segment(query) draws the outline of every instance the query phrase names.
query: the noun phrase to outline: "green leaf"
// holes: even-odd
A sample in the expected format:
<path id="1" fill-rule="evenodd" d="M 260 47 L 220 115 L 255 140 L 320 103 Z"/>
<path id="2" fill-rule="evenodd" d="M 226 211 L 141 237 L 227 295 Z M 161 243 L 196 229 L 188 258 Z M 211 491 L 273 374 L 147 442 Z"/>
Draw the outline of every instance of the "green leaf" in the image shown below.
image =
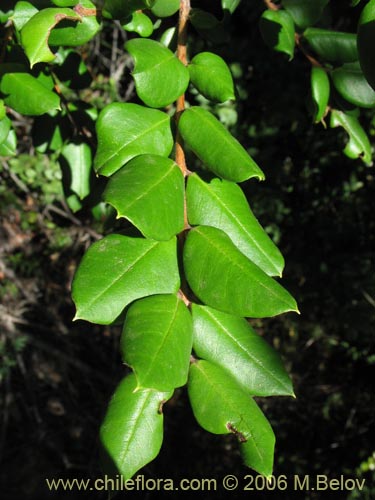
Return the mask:
<path id="1" fill-rule="evenodd" d="M 291 381 L 283 366 L 282 362 L 276 351 L 269 346 L 265 340 L 252 329 L 247 320 L 218 311 L 214 309 L 193 304 L 192 309 L 194 335 L 193 342 L 193 349 L 197 356 L 220 366 L 231 374 L 242 387 L 251 394 L 257 396 L 294 395 Z"/>
<path id="2" fill-rule="evenodd" d="M 335 64 L 341 64 L 358 61 L 357 38 L 356 34 L 340 32 L 317 28 L 307 28 L 303 34 L 303 38 L 307 41 L 309 45 L 324 62 L 329 62 Z"/>
<path id="3" fill-rule="evenodd" d="M 13 22 L 16 30 L 20 31 L 23 27 L 38 11 L 38 10 L 34 5 L 29 2 L 25 1 L 18 1 L 15 6 L 13 15 L 10 17 Z"/>
<path id="4" fill-rule="evenodd" d="M 51 31 L 58 23 L 64 20 L 69 20 L 79 22 L 81 18 L 74 10 L 67 8 L 49 8 L 41 10 L 37 13 L 26 23 L 21 31 L 21 42 L 32 67 L 39 62 L 52 62 L 55 58 L 55 54 L 51 52 L 48 43 Z"/>
<path id="5" fill-rule="evenodd" d="M 191 107 L 183 112 L 179 121 L 179 130 L 184 140 L 196 155 L 206 166 L 206 167 L 217 175 L 225 179 L 236 182 L 241 182 L 253 177 L 264 180 L 264 174 L 255 162 L 241 145 L 215 117 L 207 110 L 197 107 Z"/>
<path id="6" fill-rule="evenodd" d="M 100 28 L 100 24 L 97 19 L 96 8 L 95 4 L 88 0 L 81 0 L 79 5 L 80 9 L 77 8 L 76 12 L 81 15 L 80 22 L 65 21 L 59 24 L 50 32 L 49 43 L 52 46 L 57 46 L 61 45 L 75 47 L 85 44 L 89 41 L 96 35 Z M 84 9 L 92 10 L 92 14 L 89 15 L 84 13 Z"/>
<path id="7" fill-rule="evenodd" d="M 267 419 L 257 405 L 225 370 L 207 361 L 202 360 L 192 364 L 189 375 L 188 392 L 194 415 L 200 425 L 209 432 L 216 434 L 225 434 L 234 433 L 240 441 L 240 448 L 247 465 L 261 474 L 268 476 L 272 474 L 275 439 L 272 429 Z"/>
<path id="8" fill-rule="evenodd" d="M 294 56 L 295 40 L 295 29 L 293 19 L 287 11 L 281 10 L 266 10 L 262 15 L 260 21 L 260 30 L 263 38 L 266 44 L 273 49 L 279 52 L 286 53 L 291 60 Z"/>
<path id="9" fill-rule="evenodd" d="M 184 177 L 176 163 L 170 159 L 154 155 L 140 155 L 132 160 L 124 167 L 111 177 L 104 194 L 104 199 L 116 209 L 119 217 L 125 217 L 139 229 L 145 237 L 157 240 L 168 240 L 183 230 L 184 226 Z"/>
<path id="10" fill-rule="evenodd" d="M 322 121 L 326 114 L 330 95 L 330 85 L 329 78 L 326 71 L 320 67 L 313 66 L 311 72 L 311 86 L 312 96 L 314 107 L 314 119 L 315 123 Z"/>
<path id="11" fill-rule="evenodd" d="M 176 100 L 186 91 L 189 81 L 189 74 L 188 70 L 169 49 L 157 41 L 145 39 L 133 39 L 126 43 L 125 47 L 133 57 L 135 64 L 133 75 L 138 96 L 147 106 L 158 108 L 167 106 Z"/>
<path id="12" fill-rule="evenodd" d="M 1 98 L 0 101 L 0 120 L 3 120 L 6 116 L 6 107 L 4 102 Z"/>
<path id="13" fill-rule="evenodd" d="M 90 179 L 92 160 L 91 149 L 87 144 L 83 143 L 78 144 L 70 143 L 63 147 L 61 154 L 66 160 L 69 166 L 71 182 L 70 183 L 70 189 L 81 199 L 85 198 L 90 192 Z"/>
<path id="14" fill-rule="evenodd" d="M 224 102 L 230 99 L 235 99 L 233 79 L 229 68 L 223 59 L 214 53 L 208 52 L 203 52 L 196 55 L 192 60 L 188 68 L 190 73 L 190 78 L 192 83 L 203 96 L 214 101 Z"/>
<path id="15" fill-rule="evenodd" d="M 59 7 L 70 7 L 74 6 L 79 3 L 80 0 L 51 0 L 51 2 L 55 5 Z"/>
<path id="16" fill-rule="evenodd" d="M 370 0 L 364 8 L 359 19 L 358 30 L 358 48 L 360 64 L 363 72 L 368 82 L 374 90 L 375 88 L 375 65 L 373 52 L 375 44 L 375 0 Z"/>
<path id="17" fill-rule="evenodd" d="M 15 132 L 14 129 L 11 129 L 8 134 L 8 135 L 4 141 L 0 144 L 0 156 L 6 157 L 9 156 L 13 156 L 16 154 L 17 146 L 17 137 Z"/>
<path id="18" fill-rule="evenodd" d="M 284 265 L 284 260 L 279 250 L 265 232 L 253 214 L 241 189 L 238 185 L 224 180 L 212 179 L 210 183 L 204 182 L 196 173 L 189 177 L 187 188 L 187 209 L 189 222 L 193 225 L 203 225 L 215 227 L 225 232 L 240 251 L 256 264 L 267 274 L 281 276 Z"/>
<path id="19" fill-rule="evenodd" d="M 156 457 L 160 450 L 163 438 L 163 414 L 161 410 L 163 404 L 173 395 L 169 392 L 159 392 L 151 390 L 136 391 L 137 382 L 133 374 L 124 378 L 118 386 L 110 402 L 103 422 L 100 429 L 100 439 L 103 447 L 110 460 L 116 467 L 119 473 L 128 481 L 137 471 Z"/>
<path id="20" fill-rule="evenodd" d="M 340 94 L 349 102 L 357 106 L 368 108 L 373 108 L 375 105 L 375 91 L 368 83 L 361 70 L 360 65 L 355 63 L 353 64 L 347 64 L 337 69 L 332 72 L 332 79 L 335 87 Z"/>
<path id="21" fill-rule="evenodd" d="M 118 20 L 123 21 L 136 11 L 150 8 L 154 5 L 156 0 L 105 0 L 102 13 L 104 17 L 115 19 L 120 19 Z"/>
<path id="22" fill-rule="evenodd" d="M 361 158 L 365 164 L 370 165 L 372 164 L 372 152 L 370 143 L 367 135 L 361 126 L 357 118 L 338 110 L 333 110 L 331 113 L 331 117 L 330 124 L 331 128 L 342 126 L 349 135 L 349 140 L 344 150 L 343 151 L 345 155 L 352 159 Z"/>
<path id="23" fill-rule="evenodd" d="M 223 10 L 227 10 L 231 13 L 233 13 L 241 2 L 241 0 L 221 0 L 221 2 Z"/>
<path id="24" fill-rule="evenodd" d="M 84 319 L 91 322 L 101 324 L 110 324 L 117 318 L 126 306 L 136 299 L 155 294 L 176 293 L 180 284 L 176 252 L 176 239 L 174 238 L 167 242 L 158 242 L 141 238 L 134 238 L 113 234 L 93 244 L 85 254 L 77 270 L 72 286 L 72 296 L 77 308 L 75 319 Z"/>
<path id="25" fill-rule="evenodd" d="M 294 20 L 295 24 L 296 24 L 301 28 L 305 28 L 308 26 L 314 25 L 321 17 L 324 9 L 329 2 L 329 0 L 282 0 L 282 4 L 284 8 L 288 11 Z"/>
<path id="26" fill-rule="evenodd" d="M 123 360 L 134 370 L 137 380 L 137 388 L 148 388 L 160 391 L 168 391 L 186 384 L 188 375 L 192 345 L 192 321 L 190 312 L 181 300 L 172 295 L 158 295 L 139 300 L 131 305 L 127 313 L 121 340 L 121 348 Z"/>
<path id="27" fill-rule="evenodd" d="M 222 311 L 242 316 L 257 317 L 273 316 L 288 311 L 298 311 L 295 300 L 280 284 L 268 276 L 257 266 L 240 252 L 224 232 L 216 228 L 205 226 L 200 226 L 191 230 L 186 239 L 183 258 L 186 277 L 191 288 L 197 297 L 206 304 Z"/>
<path id="28" fill-rule="evenodd" d="M 229 32 L 224 23 L 219 21 L 215 16 L 210 13 L 205 11 L 198 8 L 192 8 L 190 12 L 189 20 L 196 30 L 200 35 L 216 45 L 221 44 L 228 42 L 229 38 Z"/>
<path id="29" fill-rule="evenodd" d="M 174 14 L 179 10 L 180 6 L 180 0 L 156 0 L 155 4 L 154 5 L 151 10 L 154 15 L 161 18 L 166 17 L 172 16 Z"/>
<path id="30" fill-rule="evenodd" d="M 4 118 L 0 120 L 0 144 L 2 144 L 7 138 L 9 134 L 11 127 L 11 122 L 9 118 L 5 116 Z"/>
<path id="31" fill-rule="evenodd" d="M 104 108 L 99 115 L 96 126 L 98 138 L 98 148 L 94 163 L 95 171 L 100 174 L 109 176 L 118 170 L 134 157 L 143 154 L 153 154 L 168 157 L 173 147 L 173 139 L 170 127 L 170 116 L 158 110 L 148 109 L 139 105 L 128 103 L 112 103 Z"/>
<path id="32" fill-rule="evenodd" d="M 57 94 L 49 90 L 30 74 L 22 72 L 15 72 L 13 73 L 6 73 L 2 78 L 0 86 L 0 91 L 5 95 L 4 102 L 16 111 L 24 115 L 41 115 L 47 112 L 60 109 L 60 100 Z"/>
<path id="33" fill-rule="evenodd" d="M 134 12 L 132 15 L 131 20 L 122 26 L 126 31 L 139 33 L 138 34 L 143 37 L 149 37 L 153 32 L 153 24 L 150 18 L 142 12 Z"/>

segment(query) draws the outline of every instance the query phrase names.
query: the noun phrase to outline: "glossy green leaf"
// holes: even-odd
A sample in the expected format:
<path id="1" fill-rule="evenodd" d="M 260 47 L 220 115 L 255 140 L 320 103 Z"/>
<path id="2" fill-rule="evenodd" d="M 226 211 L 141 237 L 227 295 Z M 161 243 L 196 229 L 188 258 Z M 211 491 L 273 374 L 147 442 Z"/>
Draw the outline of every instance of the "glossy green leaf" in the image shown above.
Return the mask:
<path id="1" fill-rule="evenodd" d="M 210 13 L 198 8 L 192 8 L 190 12 L 189 20 L 193 26 L 200 35 L 216 45 L 221 44 L 228 42 L 229 38 L 229 33 L 224 24 L 218 20 L 215 16 Z"/>
<path id="2" fill-rule="evenodd" d="M 360 64 L 363 72 L 369 84 L 375 89 L 375 66 L 374 57 L 375 35 L 375 0 L 370 0 L 364 8 L 359 19 L 358 30 L 358 48 Z"/>
<path id="3" fill-rule="evenodd" d="M 11 122 L 9 118 L 8 117 L 4 117 L 4 118 L 0 120 L 0 144 L 2 144 L 7 138 L 9 134 L 11 127 Z"/>
<path id="4" fill-rule="evenodd" d="M 221 2 L 223 10 L 227 10 L 231 13 L 233 13 L 241 2 L 241 0 L 221 0 Z"/>
<path id="5" fill-rule="evenodd" d="M 70 47 L 74 47 L 85 44 L 89 41 L 96 35 L 100 28 L 100 24 L 98 21 L 96 11 L 96 6 L 89 0 L 80 0 L 79 7 L 86 9 L 91 10 L 92 14 L 81 15 L 80 22 L 66 21 L 64 23 L 60 23 L 50 32 L 49 43 L 52 46 L 57 46 L 62 45 Z M 76 13 L 81 13 L 78 9 Z"/>
<path id="6" fill-rule="evenodd" d="M 183 230 L 184 226 L 184 177 L 176 163 L 170 159 L 154 155 L 140 155 L 132 160 L 124 167 L 111 177 L 104 194 L 104 199 L 116 209 L 119 217 L 125 217 L 139 229 L 145 237 L 157 240 L 168 240 Z"/>
<path id="7" fill-rule="evenodd" d="M 68 164 L 70 172 L 70 189 L 81 199 L 85 198 L 90 192 L 90 178 L 92 162 L 91 148 L 85 143 L 76 144 L 72 142 L 64 146 L 61 153 L 66 160 Z"/>
<path id="8" fill-rule="evenodd" d="M 55 5 L 59 7 L 71 7 L 76 5 L 81 1 L 79 0 L 51 0 L 51 2 Z"/>
<path id="9" fill-rule="evenodd" d="M 308 26 L 314 25 L 321 17 L 324 9 L 329 2 L 329 0 L 282 0 L 282 4 L 284 8 L 288 11 L 294 20 L 295 24 L 296 24 L 301 28 L 305 28 Z"/>
<path id="10" fill-rule="evenodd" d="M 349 135 L 349 140 L 343 152 L 351 159 L 361 158 L 365 164 L 371 165 L 372 161 L 372 156 L 371 145 L 367 135 L 360 124 L 357 118 L 338 110 L 332 110 L 331 115 L 330 126 L 333 128 L 342 126 Z"/>
<path id="11" fill-rule="evenodd" d="M 291 16 L 286 10 L 267 10 L 263 12 L 260 21 L 260 30 L 263 38 L 266 44 L 273 49 L 279 52 L 286 53 L 291 60 L 294 56 L 295 40 L 295 30 L 293 18 Z"/>
<path id="12" fill-rule="evenodd" d="M 163 414 L 161 410 L 163 404 L 173 395 L 169 392 L 159 392 L 152 390 L 136 391 L 137 382 L 133 374 L 124 378 L 118 386 L 111 400 L 104 419 L 100 429 L 100 437 L 101 443 L 111 463 L 115 465 L 119 473 L 128 481 L 137 471 L 156 457 L 160 450 L 163 438 Z"/>
<path id="13" fill-rule="evenodd" d="M 10 107 L 21 114 L 28 115 L 41 115 L 47 112 L 60 109 L 60 100 L 57 94 L 48 89 L 29 73 L 16 72 L 6 74 L 1 78 L 0 91 L 5 95 L 4 102 Z"/>
<path id="14" fill-rule="evenodd" d="M 246 319 L 220 312 L 214 309 L 193 304 L 192 309 L 194 335 L 193 340 L 193 349 L 197 356 L 220 366 L 231 374 L 243 388 L 251 394 L 256 396 L 293 395 L 293 389 L 291 381 L 283 366 L 282 362 L 276 351 L 269 346 L 266 341 L 253 330 Z"/>
<path id="15" fill-rule="evenodd" d="M 359 64 L 353 63 L 355 64 L 347 64 L 337 69 L 332 72 L 332 79 L 335 87 L 340 94 L 349 102 L 357 106 L 367 108 L 371 108 L 375 107 L 375 91 L 369 84 L 363 74 Z"/>
<path id="16" fill-rule="evenodd" d="M 186 384 L 188 375 L 192 345 L 192 321 L 190 312 L 182 301 L 173 295 L 158 295 L 139 300 L 131 305 L 127 313 L 121 340 L 121 349 L 124 362 L 132 368 L 136 375 L 138 388 L 148 388 L 160 391 L 169 391 Z"/>
<path id="17" fill-rule="evenodd" d="M 158 108 L 167 106 L 176 100 L 186 91 L 189 81 L 189 73 L 187 69 L 170 50 L 160 43 L 153 40 L 143 39 L 133 39 L 126 43 L 125 47 L 133 57 L 135 64 L 133 75 L 138 96 L 147 106 Z"/>
<path id="18" fill-rule="evenodd" d="M 67 8 L 48 8 L 40 11 L 36 14 L 26 23 L 21 31 L 21 42 L 32 67 L 39 62 L 50 62 L 54 60 L 55 55 L 50 49 L 48 44 L 51 31 L 58 23 L 64 20 L 68 20 L 78 22 L 82 18 L 74 10 Z"/>
<path id="19" fill-rule="evenodd" d="M 130 103 L 112 103 L 104 108 L 99 115 L 96 126 L 98 138 L 98 148 L 94 163 L 95 170 L 102 175 L 111 175 L 122 167 L 132 158 L 141 154 L 153 154 L 168 157 L 173 147 L 173 139 L 170 127 L 170 116 L 158 110 L 148 109 L 142 106 Z"/>
<path id="20" fill-rule="evenodd" d="M 188 283 L 195 294 L 201 301 L 221 311 L 251 317 L 262 317 L 273 316 L 288 311 L 298 311 L 295 300 L 281 285 L 266 274 L 257 266 L 240 252 L 225 233 L 217 228 L 205 226 L 198 226 L 190 231 L 187 237 L 184 249 L 184 268 Z"/>
<path id="21" fill-rule="evenodd" d="M 115 19 L 124 20 L 136 11 L 150 8 L 154 5 L 156 0 L 105 0 L 102 13 L 104 17 Z"/>
<path id="22" fill-rule="evenodd" d="M 151 10 L 152 12 L 155 16 L 163 18 L 164 17 L 168 17 L 174 14 L 179 10 L 180 6 L 180 0 L 156 0 L 155 4 L 154 5 Z"/>
<path id="23" fill-rule="evenodd" d="M 11 19 L 15 27 L 19 32 L 23 27 L 39 10 L 31 3 L 26 1 L 18 1 L 15 6 L 13 16 L 12 14 Z"/>
<path id="24" fill-rule="evenodd" d="M 6 107 L 4 102 L 1 98 L 0 101 L 0 120 L 3 120 L 6 116 Z"/>
<path id="25" fill-rule="evenodd" d="M 220 367 L 207 361 L 202 360 L 191 364 L 188 387 L 188 392 L 194 415 L 201 426 L 208 431 L 215 434 L 225 434 L 234 433 L 240 441 L 240 448 L 246 464 L 261 474 L 268 476 L 272 474 L 275 438 L 270 424 L 258 406 L 227 372 Z"/>
<path id="26" fill-rule="evenodd" d="M 323 68 L 319 67 L 313 66 L 311 72 L 311 88 L 312 96 L 314 107 L 314 119 L 315 123 L 321 122 L 327 112 L 327 108 L 329 100 L 330 94 L 330 82 L 327 73 Z"/>
<path id="27" fill-rule="evenodd" d="M 256 264 L 267 274 L 281 276 L 284 265 L 284 260 L 280 252 L 254 216 L 240 187 L 236 184 L 215 178 L 208 183 L 203 181 L 196 173 L 189 177 L 187 188 L 187 211 L 190 224 L 195 225 L 213 226 L 225 232 L 240 251 Z"/>
<path id="28" fill-rule="evenodd" d="M 189 66 L 190 78 L 192 83 L 202 95 L 208 99 L 215 101 L 222 102 L 235 98 L 233 79 L 229 68 L 223 59 L 214 53 L 208 52 L 203 52 L 196 55 L 191 61 Z"/>
<path id="29" fill-rule="evenodd" d="M 176 27 L 171 27 L 164 31 L 160 37 L 159 41 L 166 47 L 176 46 L 177 44 L 177 32 Z"/>
<path id="30" fill-rule="evenodd" d="M 309 45 L 314 51 L 324 62 L 328 62 L 336 64 L 341 64 L 358 61 L 357 38 L 356 34 L 340 32 L 317 28 L 307 28 L 303 34 L 304 39 L 307 41 Z"/>
<path id="31" fill-rule="evenodd" d="M 149 37 L 153 32 L 153 24 L 150 18 L 142 12 L 138 11 L 133 13 L 130 21 L 126 23 L 123 27 L 126 31 L 139 33 L 138 34 L 143 37 Z"/>
<path id="32" fill-rule="evenodd" d="M 1 143 L 0 144 L 0 156 L 6 157 L 9 156 L 13 156 L 16 154 L 17 146 L 17 137 L 15 132 L 14 129 L 11 129 L 8 134 L 5 140 Z"/>
<path id="33" fill-rule="evenodd" d="M 236 182 L 240 182 L 253 177 L 263 180 L 264 174 L 255 162 L 241 145 L 215 117 L 208 111 L 202 108 L 196 107 L 191 107 L 184 111 L 179 121 L 179 130 L 184 140 L 196 155 L 212 172 L 225 179 Z"/>
<path id="34" fill-rule="evenodd" d="M 141 238 L 135 238 L 114 234 L 102 239 L 91 246 L 84 256 L 75 275 L 72 287 L 72 296 L 77 308 L 75 319 L 84 319 L 91 322 L 101 324 L 110 324 L 117 318 L 126 306 L 136 299 L 155 294 L 176 293 L 180 284 L 176 252 L 176 242 L 175 238 L 167 242 L 158 242 Z"/>

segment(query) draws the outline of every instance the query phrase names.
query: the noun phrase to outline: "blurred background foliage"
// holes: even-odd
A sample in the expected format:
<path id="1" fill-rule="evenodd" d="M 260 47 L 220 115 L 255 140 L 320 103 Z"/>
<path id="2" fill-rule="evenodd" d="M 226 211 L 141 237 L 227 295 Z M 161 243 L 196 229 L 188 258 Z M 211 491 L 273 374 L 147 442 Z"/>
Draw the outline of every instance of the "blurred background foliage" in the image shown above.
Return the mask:
<path id="1" fill-rule="evenodd" d="M 312 124 L 307 102 L 310 64 L 301 52 L 292 60 L 267 48 L 259 35 L 258 22 L 264 7 L 262 1 L 244 1 L 232 17 L 227 42 L 213 49 L 229 63 L 237 86 L 238 101 L 215 106 L 214 111 L 255 158 L 266 174 L 266 182 L 243 185 L 252 209 L 283 252 L 287 263 L 283 283 L 297 299 L 302 314 L 254 321 L 255 329 L 280 351 L 294 381 L 296 398 L 272 398 L 259 400 L 277 435 L 275 475 L 327 475 L 332 478 L 342 475 L 367 479 L 363 492 L 338 492 L 338 499 L 374 499 L 375 371 L 375 289 L 374 274 L 375 230 L 375 192 L 374 169 L 342 155 L 346 132 Z M 98 203 L 103 186 L 96 186 L 95 196 L 73 214 L 64 197 L 64 174 L 56 157 L 37 152 L 30 140 L 31 121 L 17 116 L 18 152 L 14 158 L 1 157 L 0 169 L 0 293 L 1 417 L 0 422 L 1 488 L 5 498 L 21 495 L 26 498 L 72 498 L 73 492 L 49 493 L 43 480 L 47 477 L 99 477 L 97 431 L 111 392 L 123 374 L 118 352 L 119 329 L 71 322 L 74 313 L 69 291 L 73 273 L 84 250 L 112 224 L 114 215 Z M 165 440 L 159 457 L 142 471 L 146 477 L 167 478 L 222 477 L 228 473 L 242 477 L 251 472 L 243 467 L 234 438 L 206 434 L 195 422 L 183 389 L 165 407 L 166 423 Z M 100 109 L 111 100 L 134 99 L 129 57 L 121 50 L 127 34 L 119 27 L 108 26 L 81 51 L 92 80 L 90 85 L 76 93 L 80 100 Z M 350 1 L 332 1 L 335 28 L 355 32 L 360 8 L 350 8 Z M 277 492 L 257 492 L 255 498 L 326 499 L 331 492 Z M 211 42 L 197 41 L 191 29 L 191 54 L 212 47 Z M 375 134 L 373 111 L 366 111 L 364 117 L 373 145 Z M 168 494 L 127 492 L 128 498 L 165 498 Z M 243 497 L 240 493 L 217 492 L 204 494 L 204 498 Z M 107 498 L 106 493 L 89 493 L 90 498 Z M 187 98 L 191 104 L 202 98 L 192 93 Z M 202 8 L 211 2 L 199 2 Z"/>

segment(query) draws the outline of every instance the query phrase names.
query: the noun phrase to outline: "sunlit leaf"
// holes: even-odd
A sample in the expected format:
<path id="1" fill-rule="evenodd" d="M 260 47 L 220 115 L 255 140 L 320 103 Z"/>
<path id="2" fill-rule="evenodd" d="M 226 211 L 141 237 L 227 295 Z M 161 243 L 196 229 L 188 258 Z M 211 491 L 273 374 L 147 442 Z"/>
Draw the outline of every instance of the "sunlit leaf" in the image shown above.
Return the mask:
<path id="1" fill-rule="evenodd" d="M 179 10 L 180 6 L 180 0 L 156 0 L 156 1 L 151 10 L 154 15 L 161 18 L 166 17 L 172 16 L 174 14 Z"/>
<path id="2" fill-rule="evenodd" d="M 235 98 L 233 79 L 229 68 L 223 59 L 215 54 L 210 52 L 202 52 L 193 57 L 189 66 L 190 78 L 192 83 L 203 96 L 214 101 L 223 102 Z"/>
<path id="3" fill-rule="evenodd" d="M 96 124 L 98 139 L 98 147 L 94 164 L 95 170 L 102 175 L 110 175 L 121 168 L 132 158 L 141 154 L 153 154 L 168 157 L 172 150 L 173 144 L 173 139 L 170 127 L 170 116 L 158 110 L 148 109 L 140 105 L 129 103 L 112 103 L 102 110 Z"/>
<path id="4" fill-rule="evenodd" d="M 77 270 L 72 287 L 72 296 L 77 308 L 75 319 L 83 319 L 100 324 L 109 324 L 114 321 L 128 304 L 137 299 L 155 294 L 176 293 L 180 283 L 177 262 L 175 238 L 167 242 L 161 242 L 112 234 L 93 244 L 85 254 Z"/>
<path id="5" fill-rule="evenodd" d="M 18 1 L 15 6 L 13 15 L 11 17 L 12 22 L 13 20 L 14 25 L 19 32 L 23 27 L 39 10 L 31 3 L 26 1 Z"/>
<path id="6" fill-rule="evenodd" d="M 227 10 L 231 13 L 233 13 L 241 2 L 241 0 L 221 0 L 221 2 L 223 10 Z"/>
<path id="7" fill-rule="evenodd" d="M 150 388 L 160 391 L 168 391 L 186 384 L 188 375 L 192 343 L 192 325 L 191 314 L 183 302 L 174 295 L 158 295 L 139 300 L 131 305 L 127 313 L 121 340 L 121 349 L 124 362 L 130 366 L 136 373 L 138 388 Z"/>
<path id="8" fill-rule="evenodd" d="M 189 284 L 195 294 L 202 302 L 221 311 L 251 317 L 265 317 L 272 316 L 289 311 L 298 311 L 296 303 L 292 296 L 280 285 L 240 252 L 224 232 L 213 227 L 199 226 L 190 231 L 185 242 L 183 261 L 185 273 Z"/>
<path id="9" fill-rule="evenodd" d="M 154 155 L 140 155 L 132 160 L 124 167 L 111 177 L 104 194 L 104 199 L 116 209 L 119 217 L 125 217 L 139 229 L 145 237 L 157 240 L 168 240 L 184 229 L 184 179 L 180 169 L 175 162 L 170 159 Z"/>
<path id="10" fill-rule="evenodd" d="M 2 144 L 7 138 L 11 128 L 11 122 L 9 118 L 5 116 L 0 121 L 0 144 Z"/>
<path id="11" fill-rule="evenodd" d="M 68 164 L 70 172 L 70 189 L 81 199 L 85 198 L 90 192 L 90 178 L 92 163 L 91 149 L 87 144 L 83 143 L 76 144 L 72 142 L 63 147 L 61 154 L 64 157 Z"/>
<path id="12" fill-rule="evenodd" d="M 179 129 L 183 138 L 186 143 L 203 163 L 213 172 L 223 178 L 231 181 L 240 182 L 253 177 L 263 180 L 264 174 L 255 162 L 241 145 L 215 117 L 208 111 L 202 108 L 196 107 L 191 107 L 184 111 L 179 121 Z"/>
<path id="13" fill-rule="evenodd" d="M 338 32 L 319 28 L 309 28 L 304 31 L 303 36 L 315 53 L 325 62 L 340 64 L 357 61 L 358 59 L 357 42 L 357 38 L 356 34 L 342 32 Z"/>
<path id="14" fill-rule="evenodd" d="M 189 177 L 187 188 L 187 203 L 188 217 L 190 224 L 212 226 L 222 230 L 228 235 L 239 250 L 262 269 L 266 273 L 270 275 L 281 275 L 284 265 L 284 260 L 280 252 L 254 216 L 240 187 L 234 183 L 218 179 L 213 179 L 208 183 L 203 181 L 196 173 Z"/>
<path id="15" fill-rule="evenodd" d="M 332 78 L 334 85 L 340 94 L 349 102 L 357 106 L 367 108 L 371 108 L 375 107 L 375 91 L 369 84 L 363 74 L 359 64 L 353 63 L 355 64 L 347 64 L 337 69 L 332 72 Z"/>
<path id="16" fill-rule="evenodd" d="M 143 39 L 133 39 L 126 43 L 125 47 L 132 56 L 135 62 L 135 67 L 132 73 L 135 81 L 137 93 L 141 100 L 148 106 L 156 108 L 164 107 L 172 103 L 185 92 L 189 82 L 189 73 L 187 69 L 171 51 L 162 44 L 153 40 Z"/>
<path id="17" fill-rule="evenodd" d="M 190 370 L 188 388 L 189 397 L 195 417 L 200 425 L 209 432 L 216 434 L 227 434 L 232 433 L 236 435 L 240 442 L 240 448 L 246 464 L 261 474 L 267 476 L 272 473 L 275 438 L 270 424 L 258 406 L 227 372 L 214 364 L 207 361 L 202 360 L 192 364 Z"/>
<path id="18" fill-rule="evenodd" d="M 375 66 L 374 57 L 375 35 L 375 0 L 370 0 L 365 6 L 360 17 L 358 28 L 358 47 L 360 64 L 363 72 L 370 85 L 375 89 Z"/>
<path id="19" fill-rule="evenodd" d="M 118 386 L 110 402 L 103 422 L 100 429 L 100 440 L 109 461 L 126 480 L 130 479 L 137 471 L 156 457 L 160 450 L 163 438 L 163 414 L 161 410 L 163 404 L 172 396 L 172 392 L 159 392 L 152 390 L 135 391 L 137 386 L 136 377 L 132 374 L 123 379 Z"/>
<path id="20" fill-rule="evenodd" d="M 17 137 L 15 132 L 14 129 L 10 129 L 10 130 L 5 140 L 1 143 L 0 144 L 0 156 L 6 157 L 9 156 L 13 156 L 16 154 L 17 144 Z"/>
<path id="21" fill-rule="evenodd" d="M 321 17 L 324 9 L 330 0 L 282 0 L 282 4 L 285 9 L 290 13 L 293 18 L 295 23 L 301 28 L 305 28 L 308 26 L 314 25 Z"/>
<path id="22" fill-rule="evenodd" d="M 150 18 L 142 12 L 138 11 L 132 14 L 131 20 L 126 23 L 123 27 L 126 31 L 139 33 L 138 34 L 143 37 L 149 37 L 153 32 L 153 24 Z"/>
<path id="23" fill-rule="evenodd" d="M 294 54 L 295 42 L 295 29 L 293 19 L 287 11 L 283 10 L 267 10 L 263 12 L 260 21 L 260 30 L 263 38 L 267 45 L 276 51 L 286 53 L 291 60 Z"/>
<path id="24" fill-rule="evenodd" d="M 312 98 L 314 106 L 314 120 L 316 123 L 321 121 L 324 117 L 326 113 L 329 100 L 330 92 L 330 82 L 326 70 L 320 67 L 313 66 L 311 72 L 311 86 Z"/>

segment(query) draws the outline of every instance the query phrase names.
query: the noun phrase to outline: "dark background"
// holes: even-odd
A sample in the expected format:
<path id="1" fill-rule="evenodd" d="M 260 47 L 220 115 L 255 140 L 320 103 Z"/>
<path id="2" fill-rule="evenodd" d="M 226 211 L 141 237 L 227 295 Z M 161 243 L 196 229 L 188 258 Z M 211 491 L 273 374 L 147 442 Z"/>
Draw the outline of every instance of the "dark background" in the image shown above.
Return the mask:
<path id="1" fill-rule="evenodd" d="M 237 103 L 214 108 L 245 147 L 249 149 L 266 175 L 266 183 L 251 182 L 243 185 L 253 211 L 278 244 L 287 261 L 282 283 L 298 301 L 301 317 L 293 314 L 253 322 L 256 329 L 280 352 L 293 379 L 297 398 L 258 399 L 277 435 L 274 476 L 286 475 L 291 485 L 293 475 L 321 475 L 366 478 L 366 486 L 362 493 L 337 491 L 336 497 L 350 500 L 375 498 L 374 473 L 366 470 L 375 448 L 374 363 L 374 326 L 375 290 L 374 277 L 375 193 L 374 170 L 342 155 L 346 134 L 313 124 L 308 112 L 309 62 L 299 52 L 292 62 L 265 47 L 258 30 L 258 18 L 263 9 L 262 2 L 245 1 L 232 18 L 229 41 L 215 48 L 197 41 L 191 29 L 192 53 L 208 48 L 222 55 L 232 67 L 238 91 Z M 1 181 L 0 326 L 1 365 L 0 490 L 4 498 L 107 498 L 107 493 L 48 492 L 44 478 L 99 478 L 98 429 L 112 391 L 125 372 L 119 356 L 119 329 L 71 321 L 75 311 L 70 298 L 70 282 L 81 255 L 98 234 L 106 230 L 105 224 L 93 221 L 88 209 L 72 215 L 59 195 L 59 175 L 52 162 L 40 167 L 41 158 L 34 159 L 29 136 L 31 121 L 20 118 L 19 128 L 20 156 L 13 164 L 13 175 L 2 159 Z M 184 389 L 180 389 L 165 407 L 165 439 L 159 457 L 141 471 L 145 478 L 217 478 L 219 482 L 227 474 L 235 474 L 243 487 L 251 471 L 243 466 L 234 436 L 212 436 L 196 425 Z M 111 66 L 104 56 L 113 49 L 113 31 L 108 27 L 87 50 L 87 61 L 95 78 L 86 99 L 127 99 L 133 95 L 127 65 L 115 89 L 110 81 Z M 200 494 L 206 498 L 329 498 L 334 492 L 257 491 L 229 492 L 218 486 L 218 492 Z M 359 9 L 349 9 L 348 2 L 333 2 L 332 27 L 355 32 Z M 130 498 L 164 498 L 168 493 L 147 492 L 123 494 Z M 360 118 L 374 138 L 375 132 L 371 110 Z M 37 179 L 28 177 L 24 169 L 39 169 Z"/>

